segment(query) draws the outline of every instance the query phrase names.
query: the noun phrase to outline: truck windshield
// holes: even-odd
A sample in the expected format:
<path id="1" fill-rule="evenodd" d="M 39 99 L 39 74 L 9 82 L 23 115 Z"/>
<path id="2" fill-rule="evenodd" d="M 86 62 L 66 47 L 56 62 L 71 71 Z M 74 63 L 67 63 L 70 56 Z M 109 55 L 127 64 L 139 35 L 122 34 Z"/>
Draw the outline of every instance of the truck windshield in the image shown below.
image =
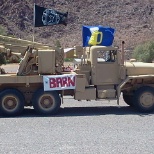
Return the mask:
<path id="1" fill-rule="evenodd" d="M 115 50 L 110 51 L 112 50 L 108 51 L 97 51 L 97 62 L 115 62 L 116 58 L 116 55 L 117 51 Z"/>

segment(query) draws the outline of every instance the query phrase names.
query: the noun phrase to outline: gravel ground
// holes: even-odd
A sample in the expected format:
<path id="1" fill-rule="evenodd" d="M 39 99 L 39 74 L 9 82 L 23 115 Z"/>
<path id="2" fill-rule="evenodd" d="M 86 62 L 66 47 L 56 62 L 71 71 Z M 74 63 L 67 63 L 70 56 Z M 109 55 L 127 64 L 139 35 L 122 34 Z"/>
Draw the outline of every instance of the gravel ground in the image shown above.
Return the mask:
<path id="1" fill-rule="evenodd" d="M 26 108 L 21 116 L 12 118 L 0 118 L 0 154 L 31 154 L 29 153 L 37 154 L 104 154 L 153 154 L 154 152 L 153 141 L 154 143 L 154 125 L 153 121 L 154 115 L 153 113 L 149 114 L 140 114 L 130 107 L 124 104 L 122 100 L 120 102 L 121 106 L 119 107 L 117 106 L 115 101 L 107 102 L 109 101 L 100 102 L 102 101 L 80 102 L 76 101 L 69 98 L 66 98 L 58 114 L 54 116 L 48 117 L 39 116 L 35 114 L 33 108 Z"/>

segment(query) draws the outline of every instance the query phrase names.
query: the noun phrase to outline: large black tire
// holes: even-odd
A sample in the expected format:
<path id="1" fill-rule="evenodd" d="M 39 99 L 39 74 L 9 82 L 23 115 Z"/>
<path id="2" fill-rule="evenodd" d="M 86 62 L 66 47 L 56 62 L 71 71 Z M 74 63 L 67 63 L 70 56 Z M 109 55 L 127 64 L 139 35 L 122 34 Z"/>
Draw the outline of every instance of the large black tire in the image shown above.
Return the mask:
<path id="1" fill-rule="evenodd" d="M 134 105 L 134 106 L 138 111 L 143 112 L 145 113 L 154 111 L 154 88 L 147 86 L 145 86 L 140 88 L 135 92 L 134 97 L 134 101 L 133 99 Z"/>
<path id="2" fill-rule="evenodd" d="M 133 106 L 133 95 L 129 95 L 123 94 L 123 99 L 127 105 L 131 106 L 132 108 Z"/>
<path id="3" fill-rule="evenodd" d="M 0 113 L 5 116 L 14 116 L 18 115 L 23 111 L 25 102 L 25 99 L 22 93 L 19 91 L 15 89 L 7 89 L 3 91 L 0 94 Z"/>
<path id="4" fill-rule="evenodd" d="M 45 115 L 51 115 L 57 113 L 57 112 L 59 109 L 61 104 L 61 100 L 59 94 L 55 91 L 49 91 L 51 92 L 47 91 L 46 92 L 42 89 L 38 89 L 40 90 L 37 90 L 34 94 L 32 98 L 32 102 L 34 109 L 38 114 Z"/>

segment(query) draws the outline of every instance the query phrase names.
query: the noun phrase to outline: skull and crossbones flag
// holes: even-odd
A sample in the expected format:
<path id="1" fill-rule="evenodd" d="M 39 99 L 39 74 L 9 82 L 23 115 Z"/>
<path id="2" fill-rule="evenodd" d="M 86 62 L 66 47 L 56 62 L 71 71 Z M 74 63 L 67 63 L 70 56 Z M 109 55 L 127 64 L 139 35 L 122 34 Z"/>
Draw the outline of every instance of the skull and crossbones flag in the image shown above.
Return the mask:
<path id="1" fill-rule="evenodd" d="M 67 24 L 67 20 L 68 12 L 64 13 L 57 11 L 53 9 L 50 9 L 38 6 L 39 5 L 34 5 L 34 27 L 50 26 L 58 24 L 62 24 L 66 26 Z"/>

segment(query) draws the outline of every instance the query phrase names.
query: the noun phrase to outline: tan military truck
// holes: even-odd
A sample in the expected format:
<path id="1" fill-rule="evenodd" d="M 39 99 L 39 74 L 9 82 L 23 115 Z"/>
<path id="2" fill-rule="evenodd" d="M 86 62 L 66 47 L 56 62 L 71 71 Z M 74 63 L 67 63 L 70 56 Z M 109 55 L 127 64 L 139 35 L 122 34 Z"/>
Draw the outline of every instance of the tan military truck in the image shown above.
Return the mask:
<path id="1" fill-rule="evenodd" d="M 117 100 L 118 105 L 121 92 L 123 95 L 124 101 L 129 105 L 141 112 L 150 112 L 154 110 L 154 63 L 132 62 L 133 61 L 128 62 L 124 61 L 124 42 L 123 42 L 121 51 L 116 47 L 97 46 L 87 47 L 89 48 L 76 47 L 75 53 L 81 60 L 80 64 L 75 67 L 74 71 L 64 72 L 64 50 L 61 48 L 55 48 L 54 50 L 40 49 L 39 50 L 28 47 L 16 73 L 12 74 L 0 74 L 0 114 L 7 116 L 12 116 L 20 114 L 23 110 L 25 106 L 33 106 L 35 111 L 40 114 L 47 115 L 55 114 L 60 107 L 64 97 L 63 96 L 69 95 L 76 100 L 102 100 L 106 99 L 113 100 Z"/>

